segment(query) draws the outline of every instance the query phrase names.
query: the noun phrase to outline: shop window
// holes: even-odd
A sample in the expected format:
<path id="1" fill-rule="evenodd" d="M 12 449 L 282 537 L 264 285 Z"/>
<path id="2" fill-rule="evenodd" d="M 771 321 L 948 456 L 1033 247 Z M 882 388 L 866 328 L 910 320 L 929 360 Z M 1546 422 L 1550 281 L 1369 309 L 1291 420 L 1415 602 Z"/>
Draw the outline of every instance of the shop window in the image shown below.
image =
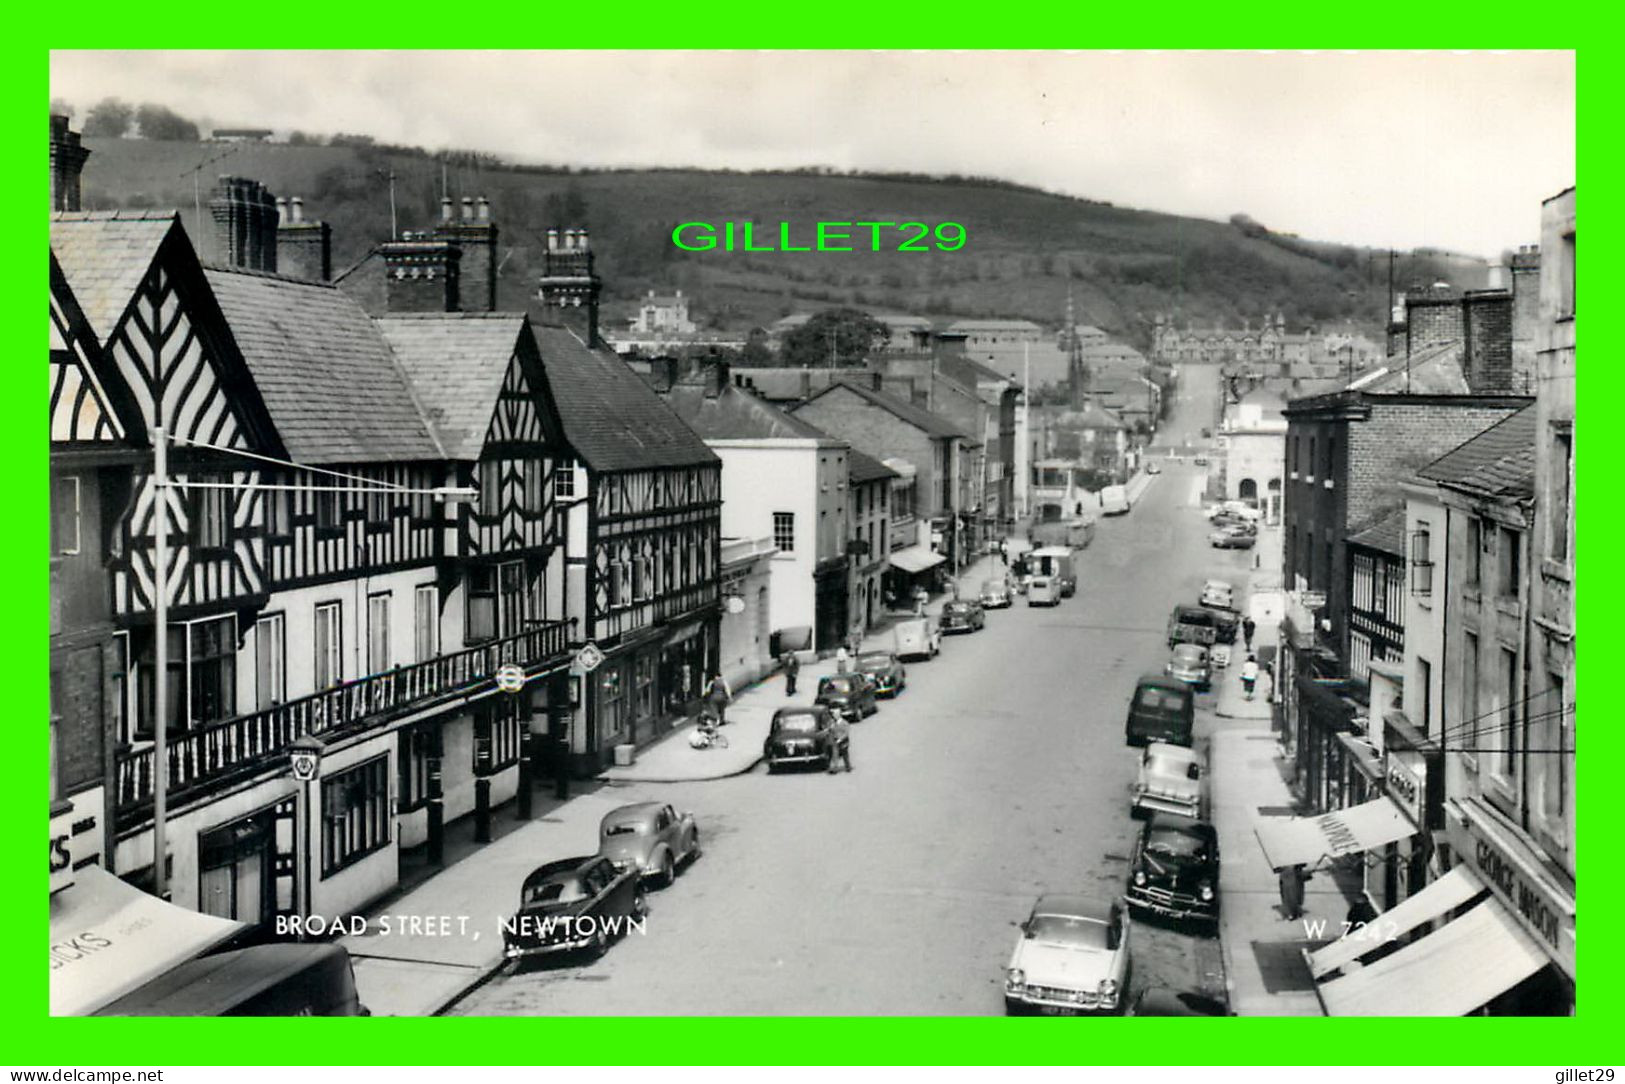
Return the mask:
<path id="1" fill-rule="evenodd" d="M 399 731 L 397 759 L 398 765 L 400 811 L 405 812 L 422 807 L 428 801 L 431 760 L 436 754 L 436 723 L 426 723 L 407 727 Z"/>
<path id="2" fill-rule="evenodd" d="M 199 837 L 199 909 L 202 913 L 257 924 L 268 921 L 274 913 L 272 882 L 274 851 L 273 819 L 269 810 L 204 832 Z"/>
<path id="3" fill-rule="evenodd" d="M 325 879 L 386 845 L 390 841 L 388 758 L 387 752 L 331 777 L 322 783 L 322 874 Z"/>
<path id="4" fill-rule="evenodd" d="M 640 657 L 636 660 L 635 667 L 637 714 L 638 718 L 648 718 L 656 713 L 656 656 L 652 653 Z"/>

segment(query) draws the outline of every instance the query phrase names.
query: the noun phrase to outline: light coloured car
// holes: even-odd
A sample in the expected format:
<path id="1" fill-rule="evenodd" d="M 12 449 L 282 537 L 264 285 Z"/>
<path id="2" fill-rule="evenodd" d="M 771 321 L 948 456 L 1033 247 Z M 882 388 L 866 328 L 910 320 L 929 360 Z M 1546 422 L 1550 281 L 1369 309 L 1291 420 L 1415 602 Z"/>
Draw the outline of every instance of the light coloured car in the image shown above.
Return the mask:
<path id="1" fill-rule="evenodd" d="M 679 813 L 671 805 L 657 802 L 645 802 L 619 807 L 601 819 L 599 855 L 610 859 L 618 870 L 637 869 L 642 879 L 664 887 L 674 882 L 678 870 L 700 855 L 699 835 L 693 814 L 688 812 Z"/>
<path id="2" fill-rule="evenodd" d="M 896 656 L 901 659 L 921 658 L 930 659 L 940 653 L 943 635 L 935 616 L 925 616 L 899 621 L 894 628 L 894 643 Z"/>
<path id="3" fill-rule="evenodd" d="M 1151 742 L 1143 751 L 1136 781 L 1133 785 L 1131 813 L 1140 816 L 1153 812 L 1166 812 L 1192 817 L 1200 816 L 1202 805 L 1202 767 L 1200 757 L 1190 748 L 1163 742 Z"/>
<path id="4" fill-rule="evenodd" d="M 1125 1003 L 1130 979 L 1130 921 L 1122 904 L 1075 895 L 1047 894 L 1037 900 L 1028 918 L 1020 925 L 1021 935 L 1009 960 L 1005 976 L 1005 1005 L 1008 1014 L 1019 1015 L 1034 1011 L 1050 1014 L 1119 1012 Z"/>
<path id="5" fill-rule="evenodd" d="M 1234 588 L 1232 584 L 1226 581 L 1218 580 L 1207 580 L 1204 584 L 1200 598 L 1200 604 L 1204 606 L 1234 609 Z"/>
<path id="6" fill-rule="evenodd" d="M 1255 535 L 1244 528 L 1239 526 L 1228 526 L 1209 534 L 1209 543 L 1213 548 L 1230 549 L 1251 549 L 1256 543 Z"/>
<path id="7" fill-rule="evenodd" d="M 1012 607 L 1014 592 L 1008 577 L 997 577 L 984 581 L 980 590 L 980 600 L 984 609 Z"/>
<path id="8" fill-rule="evenodd" d="M 1208 648 L 1202 645 L 1187 642 L 1178 644 L 1173 648 L 1171 657 L 1165 668 L 1166 674 L 1200 689 L 1210 688 L 1212 675 Z"/>

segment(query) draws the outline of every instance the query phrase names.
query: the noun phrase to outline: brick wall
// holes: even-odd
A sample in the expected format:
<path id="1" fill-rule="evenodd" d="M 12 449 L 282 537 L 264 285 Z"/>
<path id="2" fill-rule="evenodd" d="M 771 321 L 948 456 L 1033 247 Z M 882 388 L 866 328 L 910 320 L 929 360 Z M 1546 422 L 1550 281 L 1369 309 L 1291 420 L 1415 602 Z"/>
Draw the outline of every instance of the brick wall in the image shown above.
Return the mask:
<path id="1" fill-rule="evenodd" d="M 1465 374 L 1469 388 L 1473 393 L 1523 392 L 1513 384 L 1512 348 L 1514 296 L 1507 290 L 1488 291 L 1471 291 L 1463 298 L 1464 322 L 1467 350 L 1465 362 Z"/>
<path id="2" fill-rule="evenodd" d="M 1372 408 L 1368 420 L 1349 426 L 1349 475 L 1346 505 L 1348 529 L 1355 532 L 1369 525 L 1379 511 L 1403 504 L 1399 481 L 1527 403 L 1512 397 L 1504 400 L 1473 398 L 1452 402 L 1447 398 L 1405 402 L 1399 397 L 1372 395 L 1365 398 Z"/>
<path id="3" fill-rule="evenodd" d="M 1514 388 L 1520 393 L 1532 393 L 1535 385 L 1536 355 L 1540 316 L 1539 306 L 1540 246 L 1523 246 L 1513 256 L 1510 272 L 1513 301 L 1512 328 L 1512 359 Z"/>
<path id="4" fill-rule="evenodd" d="M 1410 353 L 1417 353 L 1433 345 L 1462 340 L 1464 336 L 1463 309 L 1460 298 L 1450 295 L 1440 296 L 1408 296 L 1406 303 L 1407 344 Z"/>
<path id="5" fill-rule="evenodd" d="M 940 513 L 942 483 L 936 472 L 936 456 L 931 441 L 924 433 L 844 388 L 837 388 L 795 409 L 796 415 L 876 459 L 900 457 L 916 467 L 916 514 L 923 518 Z"/>

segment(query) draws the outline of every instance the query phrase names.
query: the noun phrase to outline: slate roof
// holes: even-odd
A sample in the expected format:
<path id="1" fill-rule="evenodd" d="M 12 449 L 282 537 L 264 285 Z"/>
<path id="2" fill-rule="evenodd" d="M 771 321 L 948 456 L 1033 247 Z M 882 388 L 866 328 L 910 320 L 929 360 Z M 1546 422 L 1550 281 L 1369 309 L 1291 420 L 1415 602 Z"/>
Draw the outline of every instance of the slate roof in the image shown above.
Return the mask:
<path id="1" fill-rule="evenodd" d="M 881 462 L 855 448 L 850 448 L 848 455 L 849 476 L 852 483 L 860 484 L 900 477 L 899 473 Z"/>
<path id="2" fill-rule="evenodd" d="M 1008 381 L 1012 379 L 986 363 L 967 357 L 962 359 L 976 377 L 981 380 Z"/>
<path id="3" fill-rule="evenodd" d="M 961 332 L 976 330 L 1015 330 L 1041 332 L 1042 328 L 1032 321 L 1016 319 L 965 319 L 955 321 L 948 326 L 947 330 Z"/>
<path id="4" fill-rule="evenodd" d="M 237 269 L 205 267 L 205 274 L 291 459 L 313 464 L 445 459 L 407 379 L 380 330 L 355 301 L 332 285 Z"/>
<path id="5" fill-rule="evenodd" d="M 1402 507 L 1390 510 L 1365 529 L 1347 536 L 1348 542 L 1403 558 L 1405 550 L 1405 511 Z"/>
<path id="6" fill-rule="evenodd" d="M 1465 347 L 1462 341 L 1449 341 L 1415 352 L 1407 359 L 1405 355 L 1396 355 L 1369 369 L 1347 384 L 1347 388 L 1376 393 L 1444 394 L 1466 394 L 1470 392 L 1463 369 Z"/>
<path id="7" fill-rule="evenodd" d="M 1091 400 L 1080 410 L 1066 410 L 1058 413 L 1055 419 L 1057 426 L 1072 428 L 1112 429 L 1128 429 L 1127 424 L 1112 411 Z"/>
<path id="8" fill-rule="evenodd" d="M 426 418 L 449 459 L 471 461 L 479 459 L 506 375 L 527 318 L 518 313 L 440 313 L 391 314 L 374 320 L 409 381 Z"/>
<path id="9" fill-rule="evenodd" d="M 889 394 L 872 390 L 850 381 L 842 380 L 834 383 L 809 398 L 806 402 L 811 403 L 839 388 L 844 388 L 873 405 L 885 410 L 901 420 L 937 438 L 957 437 L 972 439 L 972 435 L 965 432 L 949 419 L 909 403 Z"/>
<path id="10" fill-rule="evenodd" d="M 1534 405 L 1530 404 L 1492 425 L 1476 436 L 1422 468 L 1418 473 L 1420 477 L 1451 487 L 1489 496 L 1532 500 L 1534 491 L 1537 421 Z"/>
<path id="11" fill-rule="evenodd" d="M 603 350 L 591 350 L 567 328 L 545 324 L 534 326 L 544 365 L 566 435 L 578 455 L 594 470 L 607 471 L 718 463 L 718 459 L 699 436 L 621 359 Z"/>
<path id="12" fill-rule="evenodd" d="M 51 248 L 91 328 L 103 346 L 132 300 L 165 237 L 179 224 L 175 211 L 115 211 L 111 212 L 57 212 L 50 217 Z"/>
<path id="13" fill-rule="evenodd" d="M 698 435 L 707 440 L 750 439 L 777 439 L 820 440 L 842 445 L 847 443 L 776 407 L 750 392 L 730 385 L 717 396 L 707 396 L 703 384 L 679 383 L 663 396 L 667 405 Z"/>

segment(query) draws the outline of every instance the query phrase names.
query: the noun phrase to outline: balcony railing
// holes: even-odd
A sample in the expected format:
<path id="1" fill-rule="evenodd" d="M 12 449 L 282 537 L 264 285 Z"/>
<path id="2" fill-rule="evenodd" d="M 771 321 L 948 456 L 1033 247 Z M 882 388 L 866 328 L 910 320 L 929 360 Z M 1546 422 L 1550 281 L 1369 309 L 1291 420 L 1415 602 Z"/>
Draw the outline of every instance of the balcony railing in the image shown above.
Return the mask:
<path id="1" fill-rule="evenodd" d="M 299 737 L 362 729 L 469 691 L 472 686 L 492 680 L 497 669 L 510 662 L 531 670 L 564 656 L 568 649 L 566 622 L 545 622 L 518 634 L 412 665 L 400 667 L 263 710 L 214 722 L 189 732 L 172 735 L 167 743 L 168 793 L 172 800 L 183 797 L 186 791 L 236 774 L 256 772 Z M 117 807 L 122 811 L 150 801 L 153 793 L 154 747 L 149 745 L 121 756 L 117 768 Z"/>

